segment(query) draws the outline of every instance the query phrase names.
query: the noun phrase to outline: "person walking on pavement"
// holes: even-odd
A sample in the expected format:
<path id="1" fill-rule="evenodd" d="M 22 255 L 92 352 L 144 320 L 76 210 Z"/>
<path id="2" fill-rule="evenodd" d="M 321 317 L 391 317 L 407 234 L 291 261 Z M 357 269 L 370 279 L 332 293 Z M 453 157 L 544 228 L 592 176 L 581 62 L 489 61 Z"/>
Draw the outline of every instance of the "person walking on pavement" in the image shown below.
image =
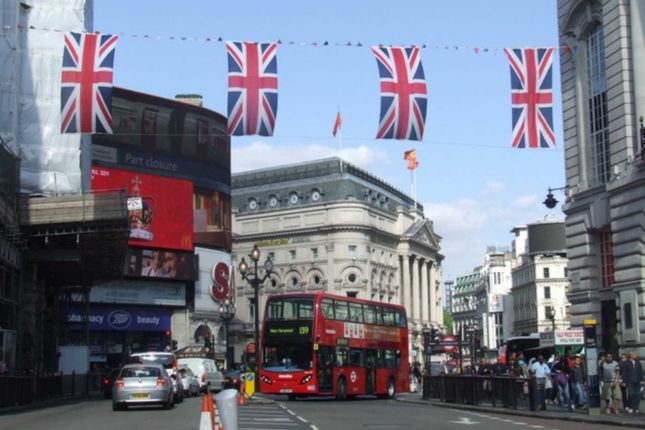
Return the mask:
<path id="1" fill-rule="evenodd" d="M 601 377 L 603 384 L 602 395 L 602 399 L 605 403 L 604 409 L 607 414 L 615 413 L 615 414 L 619 413 L 620 405 L 622 402 L 622 394 L 620 388 L 620 384 L 622 380 L 620 374 L 620 369 L 617 362 L 613 358 L 611 353 L 605 353 L 605 359 L 601 366 Z"/>
<path id="2" fill-rule="evenodd" d="M 585 388 L 586 384 L 586 375 L 582 366 L 582 362 L 581 357 L 575 357 L 574 363 L 570 370 L 570 381 L 572 385 L 573 389 L 576 394 L 575 396 L 577 404 L 576 406 L 580 408 L 585 408 L 587 403 L 586 396 Z"/>
<path id="3" fill-rule="evenodd" d="M 545 389 L 546 379 L 550 371 L 548 365 L 544 361 L 544 357 L 541 355 L 539 355 L 536 360 L 531 366 L 530 370 L 535 374 L 537 391 L 538 397 L 538 406 L 539 410 L 546 410 L 545 395 Z"/>
<path id="4" fill-rule="evenodd" d="M 627 394 L 626 409 L 628 413 L 633 413 L 640 414 L 639 408 L 641 395 L 640 392 L 641 386 L 643 382 L 643 372 L 641 363 L 636 352 L 630 350 L 628 359 L 622 368 L 623 372 L 623 382 L 626 387 Z"/>

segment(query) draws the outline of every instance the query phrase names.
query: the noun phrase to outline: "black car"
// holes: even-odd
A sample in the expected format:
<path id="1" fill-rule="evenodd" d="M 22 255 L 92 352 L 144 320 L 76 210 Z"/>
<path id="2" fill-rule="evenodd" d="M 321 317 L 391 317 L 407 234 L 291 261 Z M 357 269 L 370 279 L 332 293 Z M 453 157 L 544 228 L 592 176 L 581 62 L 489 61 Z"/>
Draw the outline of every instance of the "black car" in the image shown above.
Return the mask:
<path id="1" fill-rule="evenodd" d="M 112 391 L 114 382 L 119 372 L 120 368 L 115 368 L 110 371 L 102 378 L 101 383 L 101 389 L 103 393 L 104 398 L 110 398 L 112 395 Z"/>
<path id="2" fill-rule="evenodd" d="M 223 383 L 224 389 L 236 389 L 238 392 L 240 389 L 240 385 L 243 384 L 243 377 L 239 370 L 229 370 L 223 372 L 224 378 Z"/>

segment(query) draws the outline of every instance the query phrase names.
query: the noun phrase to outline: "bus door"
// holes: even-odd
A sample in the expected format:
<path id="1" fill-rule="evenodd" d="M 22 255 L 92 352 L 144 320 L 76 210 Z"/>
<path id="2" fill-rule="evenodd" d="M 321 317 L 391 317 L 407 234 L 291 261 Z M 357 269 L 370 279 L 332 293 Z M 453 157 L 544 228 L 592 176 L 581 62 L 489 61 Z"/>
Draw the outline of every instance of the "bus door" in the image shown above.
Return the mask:
<path id="1" fill-rule="evenodd" d="M 317 353 L 317 376 L 319 387 L 319 391 L 324 392 L 329 392 L 332 390 L 333 370 L 333 358 L 334 360 L 333 348 L 329 346 L 319 346 Z"/>
<path id="2" fill-rule="evenodd" d="M 371 394 L 375 392 L 376 371 L 377 353 L 377 349 L 366 349 L 366 363 L 365 361 L 366 368 L 366 393 Z"/>

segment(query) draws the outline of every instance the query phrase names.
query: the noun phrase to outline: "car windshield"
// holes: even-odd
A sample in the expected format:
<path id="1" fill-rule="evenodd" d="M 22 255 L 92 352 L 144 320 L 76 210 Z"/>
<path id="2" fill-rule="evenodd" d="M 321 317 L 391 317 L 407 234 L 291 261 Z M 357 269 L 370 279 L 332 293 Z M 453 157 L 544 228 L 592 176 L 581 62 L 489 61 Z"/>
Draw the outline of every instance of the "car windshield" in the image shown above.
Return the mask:
<path id="1" fill-rule="evenodd" d="M 270 345 L 266 345 L 264 349 L 264 357 L 262 367 L 266 370 L 276 372 L 291 372 L 295 371 L 308 370 L 313 367 L 312 345 L 308 343 L 306 344 L 290 344 Z"/>
<path id="2" fill-rule="evenodd" d="M 124 368 L 121 373 L 121 378 L 133 378 L 154 377 L 160 377 L 160 369 L 155 367 L 132 367 L 130 368 Z"/>

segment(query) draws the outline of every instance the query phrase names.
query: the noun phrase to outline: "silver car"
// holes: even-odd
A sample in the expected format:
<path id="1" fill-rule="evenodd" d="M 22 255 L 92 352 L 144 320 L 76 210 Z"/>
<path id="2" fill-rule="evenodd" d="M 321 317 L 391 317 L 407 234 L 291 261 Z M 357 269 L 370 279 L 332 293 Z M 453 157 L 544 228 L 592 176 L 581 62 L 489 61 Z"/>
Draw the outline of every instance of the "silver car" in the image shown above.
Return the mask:
<path id="1" fill-rule="evenodd" d="M 158 364 L 128 364 L 122 368 L 114 383 L 112 395 L 113 410 L 115 411 L 127 408 L 132 405 L 162 405 L 165 409 L 169 409 L 173 407 L 173 383 L 162 365 Z"/>

